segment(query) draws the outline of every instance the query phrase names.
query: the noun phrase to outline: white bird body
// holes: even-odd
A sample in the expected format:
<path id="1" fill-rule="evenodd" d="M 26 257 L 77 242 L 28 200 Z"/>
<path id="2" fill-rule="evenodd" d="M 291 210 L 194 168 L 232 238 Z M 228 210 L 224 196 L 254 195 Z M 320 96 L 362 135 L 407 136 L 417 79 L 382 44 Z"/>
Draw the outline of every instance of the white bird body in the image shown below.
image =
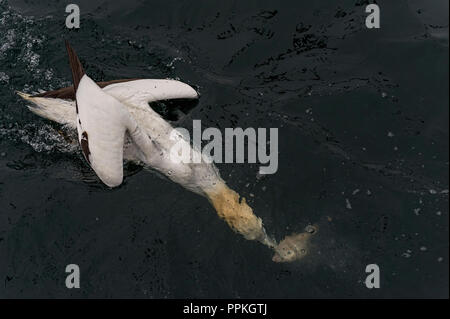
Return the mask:
<path id="1" fill-rule="evenodd" d="M 108 186 L 113 187 L 119 186 L 123 180 L 123 159 L 140 163 L 157 170 L 173 181 L 194 192 L 207 197 L 216 210 L 219 216 L 225 220 L 231 228 L 250 240 L 257 240 L 271 248 L 277 253 L 275 261 L 291 261 L 301 257 L 295 248 L 300 247 L 293 238 L 304 240 L 309 236 L 288 236 L 279 250 L 276 242 L 267 235 L 260 218 L 254 215 L 252 210 L 240 196 L 226 185 L 212 161 L 190 145 L 190 141 L 185 139 L 181 133 L 175 132 L 173 127 L 149 106 L 149 102 L 174 99 L 198 99 L 198 94 L 192 87 L 179 81 L 151 79 L 131 80 L 120 80 L 96 83 L 86 75 L 73 49 L 66 43 L 75 86 L 32 96 L 25 93 L 17 92 L 21 97 L 35 105 L 27 107 L 37 115 L 77 130 L 79 143 L 86 159 L 99 178 Z M 189 150 L 191 158 L 201 158 L 201 163 L 174 161 L 171 157 L 171 151 L 175 144 Z"/>
<path id="2" fill-rule="evenodd" d="M 122 153 L 125 160 L 143 164 L 162 173 L 170 179 L 188 189 L 198 194 L 205 195 L 205 191 L 211 191 L 217 185 L 224 184 L 214 164 L 205 161 L 198 163 L 176 163 L 170 159 L 170 150 L 176 143 L 186 143 L 186 147 L 192 152 L 201 153 L 197 150 L 191 148 L 189 141 L 184 140 L 181 134 L 171 134 L 175 128 L 150 107 L 148 103 L 160 100 L 181 99 L 194 99 L 199 98 L 197 92 L 187 84 L 174 80 L 145 79 L 112 84 L 101 89 L 86 75 L 82 78 L 77 94 L 77 98 L 79 106 L 79 115 L 84 126 L 89 127 L 89 150 L 98 152 L 99 163 L 90 163 L 93 168 L 105 184 L 112 187 L 120 185 L 122 181 L 122 175 L 116 176 L 118 172 L 122 172 Z M 41 97 L 33 97 L 27 94 L 19 93 L 22 97 L 36 105 L 28 107 L 31 111 L 40 116 L 67 126 L 73 129 L 77 128 L 76 102 L 64 99 Z M 142 150 L 131 140 L 128 128 L 137 128 L 154 141 L 155 145 L 149 145 Z M 83 139 L 79 128 L 79 140 Z"/>

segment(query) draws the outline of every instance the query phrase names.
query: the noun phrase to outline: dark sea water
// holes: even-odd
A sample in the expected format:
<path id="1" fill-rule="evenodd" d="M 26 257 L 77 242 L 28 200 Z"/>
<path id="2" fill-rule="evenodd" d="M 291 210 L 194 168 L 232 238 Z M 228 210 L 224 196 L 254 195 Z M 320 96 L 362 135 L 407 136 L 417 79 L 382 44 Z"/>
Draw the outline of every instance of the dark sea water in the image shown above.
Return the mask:
<path id="1" fill-rule="evenodd" d="M 77 1 L 81 10 L 81 28 L 77 31 L 65 28 L 65 1 L 0 0 L 0 298 L 58 297 L 197 298 L 362 298 L 449 297 L 449 202 L 449 91 L 448 1 L 377 1 L 381 9 L 381 29 L 366 29 L 365 23 L 367 0 L 322 1 L 135 1 Z M 272 263 L 272 252 L 257 242 L 248 241 L 233 232 L 217 215 L 207 200 L 134 165 L 127 165 L 125 182 L 113 191 L 101 184 L 76 147 L 70 146 L 58 132 L 59 126 L 37 117 L 15 93 L 54 89 L 72 84 L 63 40 L 68 38 L 77 51 L 88 74 L 97 81 L 121 78 L 175 78 L 192 85 L 202 94 L 198 105 L 177 125 L 190 128 L 194 119 L 201 119 L 203 127 L 279 127 L 279 171 L 260 179 L 257 164 L 218 164 L 222 176 L 230 186 L 248 199 L 256 214 L 262 218 L 269 233 L 279 240 L 289 233 L 302 231 L 307 224 L 319 225 L 309 255 L 294 264 Z M 65 288 L 65 266 L 74 263 L 81 267 L 81 289 Z M 381 269 L 381 289 L 365 288 L 366 265 L 376 263 Z"/>

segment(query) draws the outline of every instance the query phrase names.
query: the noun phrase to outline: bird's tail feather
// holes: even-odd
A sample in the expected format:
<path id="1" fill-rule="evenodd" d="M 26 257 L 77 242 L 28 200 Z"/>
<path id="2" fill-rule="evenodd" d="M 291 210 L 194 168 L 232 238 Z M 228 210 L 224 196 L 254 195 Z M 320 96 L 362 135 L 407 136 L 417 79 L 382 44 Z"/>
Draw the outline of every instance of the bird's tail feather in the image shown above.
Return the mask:
<path id="1" fill-rule="evenodd" d="M 28 109 L 37 115 L 52 121 L 65 125 L 74 129 L 76 129 L 76 114 L 74 106 L 75 102 L 61 99 L 38 97 L 34 97 L 31 95 L 23 92 L 17 91 L 16 93 L 25 100 L 33 104 L 27 105 Z"/>

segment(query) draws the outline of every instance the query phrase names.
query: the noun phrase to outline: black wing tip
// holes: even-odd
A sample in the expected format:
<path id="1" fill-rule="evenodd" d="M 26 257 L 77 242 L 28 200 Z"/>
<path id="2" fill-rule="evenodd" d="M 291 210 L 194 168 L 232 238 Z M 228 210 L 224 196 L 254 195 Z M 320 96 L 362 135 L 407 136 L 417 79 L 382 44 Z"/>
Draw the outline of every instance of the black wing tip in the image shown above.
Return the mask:
<path id="1" fill-rule="evenodd" d="M 75 51 L 72 47 L 67 39 L 66 38 L 65 43 L 65 44 L 69 60 L 69 62 L 72 74 L 72 78 L 75 91 L 76 93 L 78 86 L 78 85 L 81 79 L 85 73 L 77 55 Z"/>

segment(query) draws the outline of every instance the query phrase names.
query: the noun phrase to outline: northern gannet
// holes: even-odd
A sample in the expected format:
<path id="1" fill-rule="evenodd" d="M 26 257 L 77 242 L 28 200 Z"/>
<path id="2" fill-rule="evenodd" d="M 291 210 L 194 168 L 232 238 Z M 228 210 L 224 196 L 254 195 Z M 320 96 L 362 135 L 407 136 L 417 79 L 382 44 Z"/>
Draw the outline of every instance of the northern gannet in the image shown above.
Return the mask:
<path id="1" fill-rule="evenodd" d="M 170 159 L 170 149 L 176 143 L 186 143 L 186 146 L 203 159 L 205 155 L 190 146 L 190 141 L 185 140 L 181 134 L 173 135 L 174 128 L 148 105 L 152 101 L 176 99 L 198 99 L 198 94 L 192 87 L 180 81 L 156 79 L 128 79 L 96 83 L 86 74 L 74 50 L 66 40 L 66 47 L 72 72 L 73 86 L 35 95 L 18 92 L 21 97 L 34 104 L 28 107 L 33 113 L 66 126 L 78 132 L 78 138 L 84 157 L 103 183 L 110 187 L 117 187 L 123 182 L 123 160 L 142 163 L 162 173 L 170 179 L 187 189 L 208 198 L 220 217 L 226 221 L 231 228 L 249 240 L 256 240 L 273 249 L 275 253 L 272 261 L 279 262 L 293 261 L 304 256 L 310 235 L 289 235 L 279 244 L 267 235 L 260 218 L 255 215 L 245 199 L 227 186 L 213 163 L 203 160 L 199 163 L 191 163 L 175 162 Z"/>

